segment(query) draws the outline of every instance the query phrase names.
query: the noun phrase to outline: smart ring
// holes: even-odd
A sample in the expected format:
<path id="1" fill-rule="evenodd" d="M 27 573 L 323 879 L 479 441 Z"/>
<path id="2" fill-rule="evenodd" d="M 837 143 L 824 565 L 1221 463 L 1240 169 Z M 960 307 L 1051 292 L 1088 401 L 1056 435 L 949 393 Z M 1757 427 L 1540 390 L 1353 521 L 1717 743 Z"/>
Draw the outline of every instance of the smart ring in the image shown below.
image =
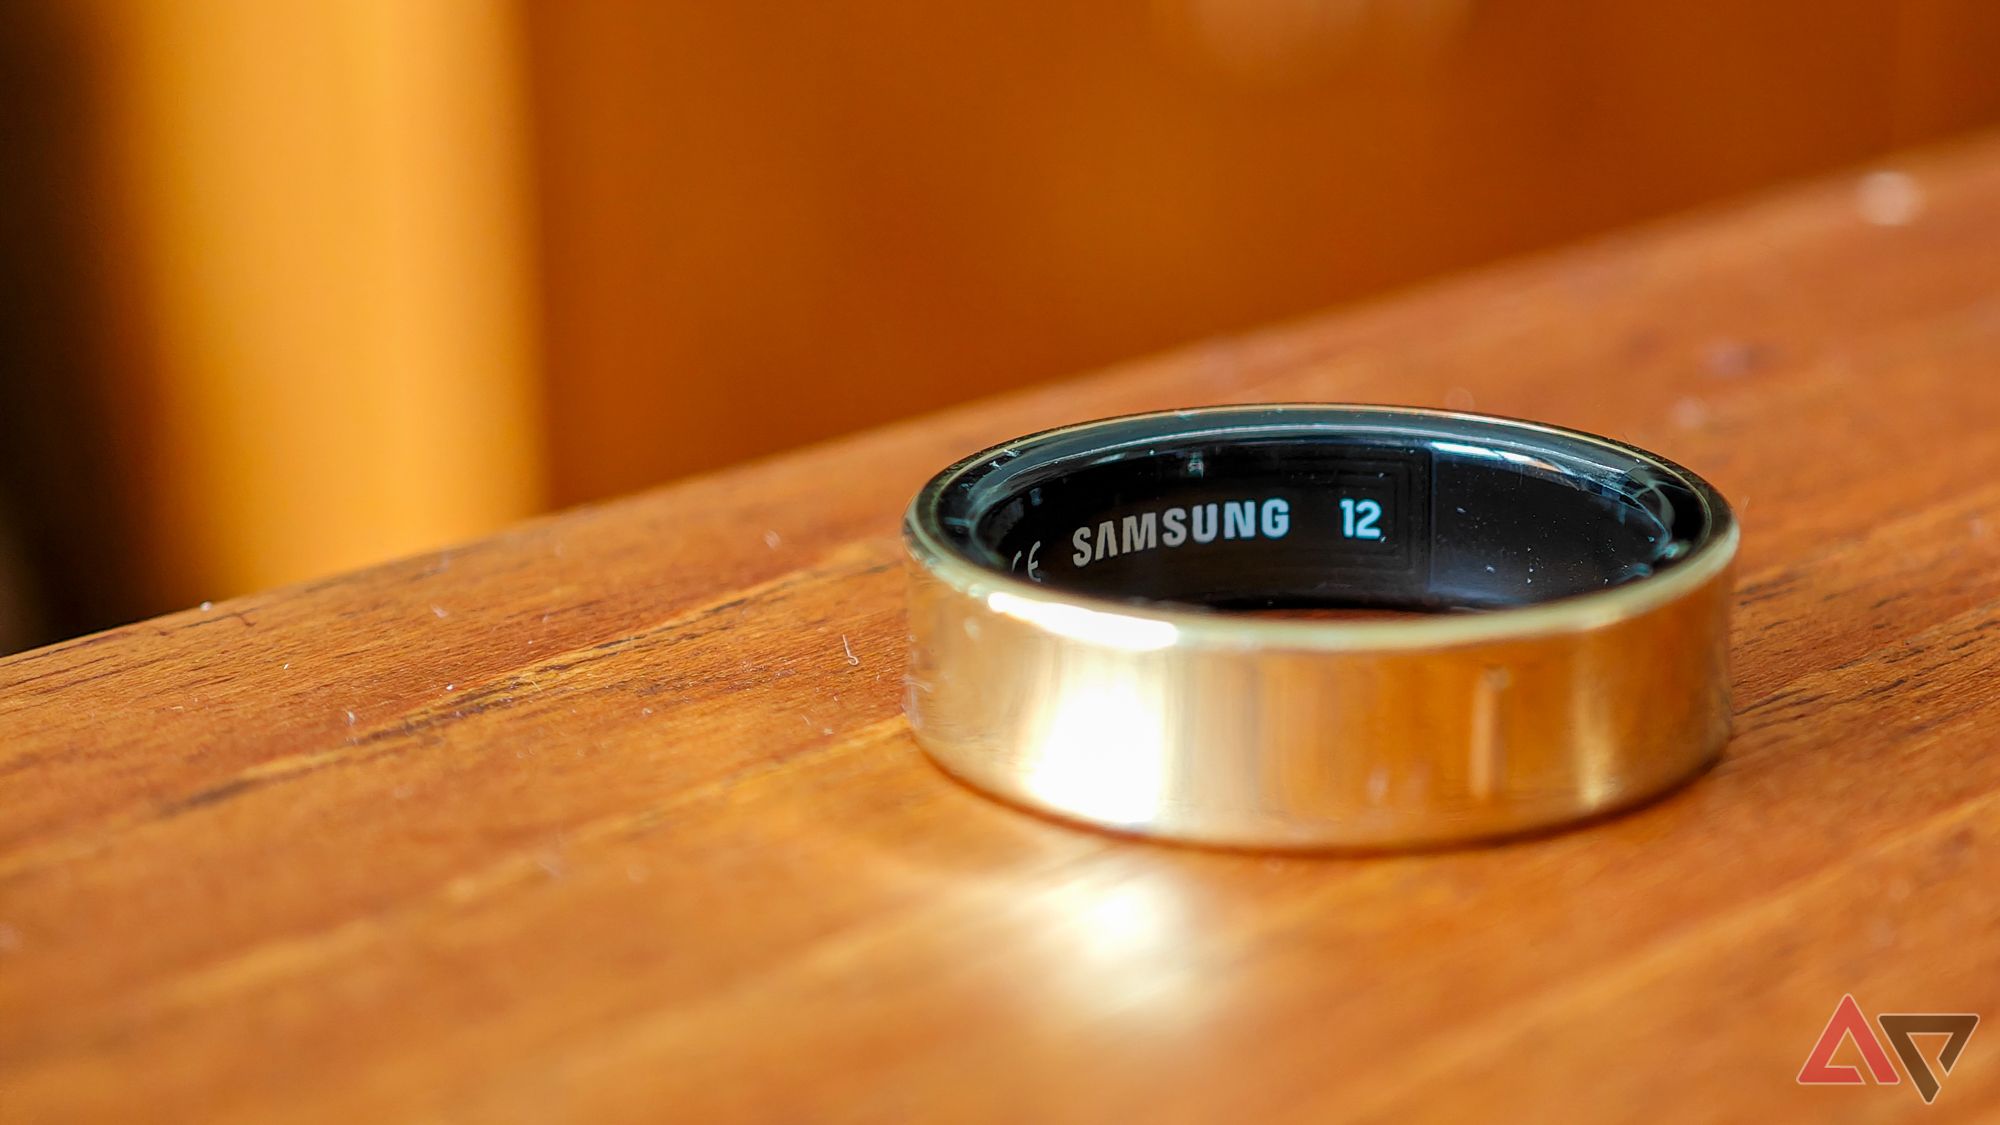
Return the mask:
<path id="1" fill-rule="evenodd" d="M 967 458 L 933 477 L 907 510 L 911 663 L 906 710 L 919 743 L 948 773 L 1013 803 L 1116 831 L 1201 844 L 1277 848 L 1397 848 L 1487 838 L 1565 823 L 1633 805 L 1690 777 L 1716 758 L 1729 735 L 1728 609 L 1738 530 L 1725 500 L 1701 478 L 1658 456 L 1608 439 L 1524 421 L 1415 409 L 1306 404 L 1207 408 L 1111 419 L 1041 432 Z"/>

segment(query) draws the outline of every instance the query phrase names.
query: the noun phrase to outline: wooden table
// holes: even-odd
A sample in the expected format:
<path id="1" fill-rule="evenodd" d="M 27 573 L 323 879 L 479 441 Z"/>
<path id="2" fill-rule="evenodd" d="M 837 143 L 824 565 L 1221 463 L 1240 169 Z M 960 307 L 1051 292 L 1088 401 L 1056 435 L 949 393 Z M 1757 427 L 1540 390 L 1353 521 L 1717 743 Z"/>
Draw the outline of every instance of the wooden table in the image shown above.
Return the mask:
<path id="1" fill-rule="evenodd" d="M 1267 333 L 1228 340 L 528 525 L 491 540 L 343 578 L 192 610 L 0 662 L 0 1118 L 670 1120 L 1535 1120 L 1570 1111 L 1627 1120 L 1875 1118 L 1922 1108 L 1912 1085 L 1800 1088 L 1793 1078 L 1843 993 L 1876 1012 L 2000 1010 L 2000 140 L 1899 161 L 1910 181 L 1831 181 Z M 1051 423 L 1136 409 L 1272 398 L 1469 405 L 1617 434 L 1685 462 L 1736 499 L 1746 528 L 1734 654 L 1741 720 L 1725 763 L 1690 789 L 1608 824 L 1503 846 L 1406 857 L 1266 858 L 1127 843 L 1011 812 L 948 782 L 919 756 L 899 715 L 903 652 L 898 511 L 924 476 L 965 450 Z M 1975 1034 L 1932 1111 L 1941 1118 L 2000 1107 L 2000 1027 Z"/>

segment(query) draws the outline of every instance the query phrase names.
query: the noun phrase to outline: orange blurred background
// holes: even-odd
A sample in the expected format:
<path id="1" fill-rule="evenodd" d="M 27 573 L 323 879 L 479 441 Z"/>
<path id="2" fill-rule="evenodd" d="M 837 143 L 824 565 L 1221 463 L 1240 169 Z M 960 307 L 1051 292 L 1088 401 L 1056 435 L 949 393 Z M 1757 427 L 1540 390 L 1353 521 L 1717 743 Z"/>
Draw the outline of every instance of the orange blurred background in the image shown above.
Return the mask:
<path id="1" fill-rule="evenodd" d="M 0 650 L 460 541 L 553 505 L 603 497 L 952 402 L 1287 316 L 1823 170 L 1866 166 L 1881 153 L 2000 119 L 2000 7 L 1987 0 L 1783 0 L 1642 5 L 1509 0 L 1122 0 L 1106 3 L 800 5 L 439 0 L 21 0 L 0 12 L 0 93 L 12 170 L 0 183 L 0 360 Z"/>

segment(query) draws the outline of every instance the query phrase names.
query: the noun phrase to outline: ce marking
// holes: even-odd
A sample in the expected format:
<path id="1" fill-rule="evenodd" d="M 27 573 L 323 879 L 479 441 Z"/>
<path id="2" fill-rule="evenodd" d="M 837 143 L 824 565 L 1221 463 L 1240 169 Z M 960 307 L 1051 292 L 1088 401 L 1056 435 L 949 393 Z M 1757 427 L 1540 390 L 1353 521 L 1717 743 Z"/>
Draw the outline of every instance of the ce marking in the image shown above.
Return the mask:
<path id="1" fill-rule="evenodd" d="M 1043 576 L 1039 568 L 1038 556 L 1042 541 L 1036 540 L 1025 553 L 1026 561 L 1026 575 L 1031 581 L 1040 582 Z M 1013 557 L 1010 570 L 1022 570 L 1023 552 L 1017 550 Z"/>

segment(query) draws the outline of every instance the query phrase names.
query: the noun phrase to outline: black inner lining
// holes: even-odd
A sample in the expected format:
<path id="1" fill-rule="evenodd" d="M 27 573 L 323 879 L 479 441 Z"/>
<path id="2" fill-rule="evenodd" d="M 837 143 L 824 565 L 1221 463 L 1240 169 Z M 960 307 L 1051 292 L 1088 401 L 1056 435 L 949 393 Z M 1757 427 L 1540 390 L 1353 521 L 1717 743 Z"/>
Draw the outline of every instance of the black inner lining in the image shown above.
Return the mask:
<path id="1" fill-rule="evenodd" d="M 941 522 L 960 549 L 983 563 L 1044 583 L 1100 597 L 1242 609 L 1386 608 L 1414 610 L 1485 609 L 1547 601 L 1632 581 L 1674 565 L 1714 532 L 1711 508 L 1673 467 L 1624 450 L 1559 434 L 1524 437 L 1500 425 L 1469 420 L 1446 432 L 1395 433 L 1378 422 L 1349 433 L 1323 426 L 1257 427 L 1174 436 L 1169 418 L 1131 420 L 1137 432 L 1087 435 L 1022 457 L 1007 451 L 968 469 L 939 499 Z"/>

